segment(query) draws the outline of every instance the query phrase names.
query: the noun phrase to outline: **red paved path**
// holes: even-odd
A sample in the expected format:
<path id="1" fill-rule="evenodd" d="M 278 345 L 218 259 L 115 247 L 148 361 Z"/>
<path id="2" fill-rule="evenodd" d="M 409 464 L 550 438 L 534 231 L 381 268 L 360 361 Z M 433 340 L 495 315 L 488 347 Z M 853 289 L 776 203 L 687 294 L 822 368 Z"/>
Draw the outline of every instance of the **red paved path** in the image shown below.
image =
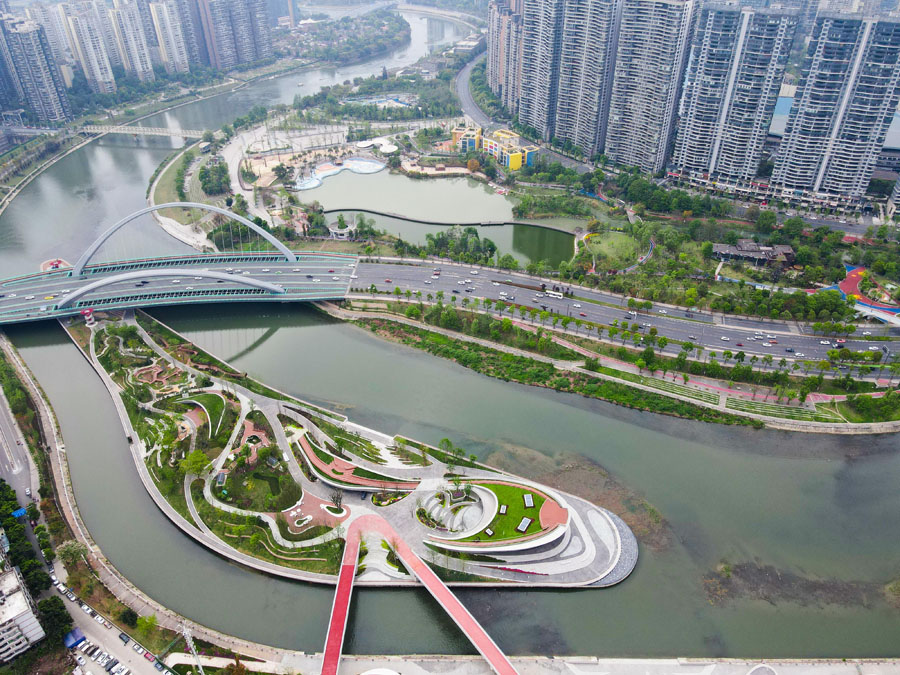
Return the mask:
<path id="1" fill-rule="evenodd" d="M 343 644 L 354 578 L 356 574 L 360 540 L 360 528 L 351 526 L 346 537 L 346 541 L 327 634 L 323 660 L 322 675 L 337 675 Z"/>
<path id="2" fill-rule="evenodd" d="M 378 532 L 393 548 L 405 566 L 425 587 L 465 634 L 497 675 L 517 675 L 515 668 L 486 632 L 446 585 L 436 575 L 409 547 L 382 517 L 374 515 L 366 515 L 355 520 L 348 528 L 345 550 L 326 641 L 322 675 L 336 675 L 338 668 L 358 555 L 360 537 L 363 531 Z"/>

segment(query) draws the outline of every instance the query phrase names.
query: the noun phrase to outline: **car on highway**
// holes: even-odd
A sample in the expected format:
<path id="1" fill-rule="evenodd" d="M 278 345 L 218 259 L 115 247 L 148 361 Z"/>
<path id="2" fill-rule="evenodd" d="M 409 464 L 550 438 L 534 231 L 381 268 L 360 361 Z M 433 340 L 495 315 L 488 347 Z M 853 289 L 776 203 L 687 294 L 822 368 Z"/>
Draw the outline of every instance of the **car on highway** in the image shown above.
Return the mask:
<path id="1" fill-rule="evenodd" d="M 690 340 L 695 340 L 697 339 L 696 336 L 692 335 L 689 335 L 688 338 Z"/>
<path id="2" fill-rule="evenodd" d="M 472 279 L 468 278 L 467 277 L 464 281 L 466 284 L 473 283 Z"/>
<path id="3" fill-rule="evenodd" d="M 789 353 L 793 353 L 794 351 L 795 350 L 791 347 L 787 347 L 786 349 L 785 347 L 785 352 Z"/>
<path id="4" fill-rule="evenodd" d="M 659 309 L 658 312 L 660 314 L 667 314 L 667 310 L 665 309 Z"/>
<path id="5" fill-rule="evenodd" d="M 800 358 L 802 358 L 806 356 L 805 354 L 801 352 L 797 352 L 796 354 L 795 352 L 795 357 Z"/>
<path id="6" fill-rule="evenodd" d="M 743 343 L 739 343 L 741 342 L 737 343 L 736 344 L 737 347 L 742 347 L 744 346 Z"/>
<path id="7" fill-rule="evenodd" d="M 425 284 L 429 284 L 430 285 L 432 283 L 431 280 L 425 280 L 424 282 Z"/>
<path id="8" fill-rule="evenodd" d="M 722 341 L 730 341 L 730 338 L 726 336 L 723 336 L 719 339 Z"/>
<path id="9" fill-rule="evenodd" d="M 333 274 L 335 273 L 334 269 L 330 269 L 329 268 L 328 273 Z M 265 269 L 262 271 L 266 272 L 269 270 Z"/>
<path id="10" fill-rule="evenodd" d="M 171 281 L 172 284 L 180 284 L 180 280 L 176 279 Z"/>
<path id="11" fill-rule="evenodd" d="M 458 283 L 456 284 L 461 285 L 465 285 L 466 281 L 464 280 L 460 280 L 456 282 Z"/>
<path id="12" fill-rule="evenodd" d="M 23 299 L 28 300 L 33 300 L 35 296 L 31 295 L 28 295 Z"/>
<path id="13" fill-rule="evenodd" d="M 572 307 L 580 309 L 582 307 L 581 304 L 577 303 L 573 303 Z"/>
<path id="14" fill-rule="evenodd" d="M 831 343 L 829 341 L 825 340 L 821 340 L 820 339 L 819 344 L 822 345 L 830 346 Z"/>
<path id="15" fill-rule="evenodd" d="M 495 286 L 495 287 L 500 285 L 499 282 L 492 282 L 492 285 Z"/>
<path id="16" fill-rule="evenodd" d="M 480 273 L 476 270 L 470 270 L 470 274 L 473 275 L 477 275 Z"/>
<path id="17" fill-rule="evenodd" d="M 777 340 L 775 339 L 770 339 L 769 342 L 771 344 L 778 344 Z"/>
<path id="18" fill-rule="evenodd" d="M 337 281 L 341 280 L 340 279 L 338 276 L 334 276 L 333 275 L 332 280 Z"/>
<path id="19" fill-rule="evenodd" d="M 581 312 L 580 311 L 579 316 L 584 317 L 588 316 L 583 312 Z"/>
<path id="20" fill-rule="evenodd" d="M 202 277 L 198 276 L 193 277 L 194 280 L 202 280 Z"/>
<path id="21" fill-rule="evenodd" d="M 845 344 L 846 342 L 846 340 L 844 339 L 837 339 L 836 342 L 838 344 Z"/>
<path id="22" fill-rule="evenodd" d="M 871 332 L 869 331 L 864 331 L 862 334 L 862 335 L 867 336 L 871 335 Z"/>
<path id="23" fill-rule="evenodd" d="M 383 281 L 386 283 L 392 283 L 391 279 L 389 278 L 387 278 Z"/>
<path id="24" fill-rule="evenodd" d="M 54 299 L 55 296 L 53 295 L 49 295 L 44 297 L 45 300 L 50 300 Z"/>
<path id="25" fill-rule="evenodd" d="M 454 294 L 458 294 L 461 292 L 457 289 L 452 289 L 452 293 Z"/>

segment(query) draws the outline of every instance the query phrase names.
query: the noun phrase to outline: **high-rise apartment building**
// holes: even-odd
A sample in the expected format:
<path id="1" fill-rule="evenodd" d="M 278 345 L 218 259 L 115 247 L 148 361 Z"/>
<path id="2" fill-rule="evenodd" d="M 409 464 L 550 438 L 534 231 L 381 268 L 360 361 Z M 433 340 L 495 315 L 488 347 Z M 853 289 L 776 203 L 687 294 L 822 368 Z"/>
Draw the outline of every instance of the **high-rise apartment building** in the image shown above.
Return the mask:
<path id="1" fill-rule="evenodd" d="M 663 170 L 670 147 L 686 58 L 689 51 L 689 40 L 695 5 L 694 0 L 623 0 L 621 18 L 619 25 L 614 77 L 610 98 L 605 154 L 619 164 L 638 167 L 645 172 L 654 173 Z"/>
<path id="2" fill-rule="evenodd" d="M 100 19 L 92 4 L 83 3 L 77 6 L 68 6 L 67 16 L 68 35 L 72 49 L 92 91 L 99 93 L 115 93 L 116 85 Z"/>
<path id="3" fill-rule="evenodd" d="M 150 49 L 148 45 L 139 8 L 137 3 L 117 3 L 117 9 L 110 9 L 108 13 L 116 41 L 116 46 L 125 71 L 134 75 L 142 82 L 153 81 L 155 77 Z"/>
<path id="4" fill-rule="evenodd" d="M 158 44 L 160 61 L 168 73 L 185 72 L 189 70 L 189 56 L 174 0 L 167 0 L 163 2 L 154 2 L 150 4 L 150 9 Z"/>
<path id="5" fill-rule="evenodd" d="M 736 185 L 748 184 L 756 175 L 798 23 L 798 12 L 794 10 L 755 9 L 745 6 L 708 3 L 703 6 L 697 18 L 682 100 L 680 118 L 672 164 L 677 170 L 698 181 L 726 182 Z"/>
<path id="6" fill-rule="evenodd" d="M 269 57 L 273 54 L 266 0 L 199 0 L 201 23 L 210 64 L 220 70 L 227 70 L 239 64 L 251 62 Z"/>
<path id="7" fill-rule="evenodd" d="M 501 67 L 499 63 L 501 56 L 517 58 L 521 63 L 521 73 L 508 61 L 502 65 L 505 82 L 516 82 L 520 77 L 518 112 L 520 122 L 534 129 L 545 139 L 577 147 L 588 157 L 603 146 L 610 89 L 612 82 L 612 64 L 616 51 L 616 31 L 620 6 L 620 0 L 571 0 L 564 2 L 539 0 L 523 3 L 520 31 L 513 17 L 505 19 L 508 38 L 522 36 L 518 52 L 511 46 L 495 50 L 498 87 Z M 498 9 L 497 30 L 502 33 L 504 16 Z"/>
<path id="8" fill-rule="evenodd" d="M 0 574 L 0 662 L 8 662 L 27 650 L 46 636 L 38 620 L 38 611 L 33 599 L 27 589 L 18 568 L 12 568 Z"/>
<path id="9" fill-rule="evenodd" d="M 521 0 L 496 0 L 489 5 L 488 49 L 486 68 L 486 79 L 491 89 L 511 113 L 517 114 L 520 95 L 523 38 L 522 31 Z"/>
<path id="10" fill-rule="evenodd" d="M 58 64 L 64 64 L 75 63 L 66 38 L 65 19 L 64 13 L 59 11 L 60 5 L 53 5 L 42 2 L 37 2 L 26 7 L 26 16 L 41 25 L 44 29 L 46 36 L 54 57 Z"/>
<path id="11" fill-rule="evenodd" d="M 44 30 L 37 22 L 27 19 L 5 15 L 0 20 L 0 55 L 2 62 L 0 68 L 4 73 L 2 86 L 8 87 L 5 104 L 10 104 L 9 95 L 14 93 L 16 99 L 25 105 L 43 122 L 65 122 L 72 118 L 70 105 L 62 79 Z"/>
<path id="12" fill-rule="evenodd" d="M 783 197 L 830 200 L 843 199 L 856 200 L 864 195 L 900 97 L 900 19 L 879 17 L 868 14 L 846 14 L 820 11 L 816 19 L 800 82 L 776 158 L 772 181 Z"/>

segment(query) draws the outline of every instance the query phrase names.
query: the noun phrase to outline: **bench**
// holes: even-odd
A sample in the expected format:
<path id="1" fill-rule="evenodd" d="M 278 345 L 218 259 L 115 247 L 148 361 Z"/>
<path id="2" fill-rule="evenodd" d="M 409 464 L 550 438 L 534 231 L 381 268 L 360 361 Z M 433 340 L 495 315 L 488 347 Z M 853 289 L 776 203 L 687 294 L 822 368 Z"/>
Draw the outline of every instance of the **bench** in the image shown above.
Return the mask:
<path id="1" fill-rule="evenodd" d="M 533 521 L 533 519 L 527 517 L 523 517 L 520 523 L 516 528 L 516 532 L 525 533 L 530 525 Z"/>
<path id="2" fill-rule="evenodd" d="M 530 493 L 525 493 L 524 496 L 524 500 L 525 508 L 532 508 L 534 505 L 533 495 Z"/>
<path id="3" fill-rule="evenodd" d="M 504 516 L 507 512 L 507 505 L 504 504 L 499 506 L 499 514 Z"/>

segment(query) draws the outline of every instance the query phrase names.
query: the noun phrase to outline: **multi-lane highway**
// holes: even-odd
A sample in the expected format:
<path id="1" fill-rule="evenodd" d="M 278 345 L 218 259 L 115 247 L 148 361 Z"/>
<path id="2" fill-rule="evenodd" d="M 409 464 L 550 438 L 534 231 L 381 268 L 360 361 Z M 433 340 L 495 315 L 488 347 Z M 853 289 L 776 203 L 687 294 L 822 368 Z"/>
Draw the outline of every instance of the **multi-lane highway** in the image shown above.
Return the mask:
<path id="1" fill-rule="evenodd" d="M 837 341 L 802 332 L 796 324 L 779 321 L 765 321 L 748 318 L 712 316 L 708 313 L 690 312 L 673 307 L 655 308 L 650 311 L 631 315 L 622 297 L 600 291 L 573 289 L 574 297 L 556 298 L 521 287 L 539 285 L 540 281 L 526 275 L 481 268 L 429 262 L 418 264 L 360 263 L 351 287 L 368 289 L 373 283 L 378 291 L 422 291 L 423 298 L 442 290 L 447 303 L 455 294 L 458 306 L 464 297 L 488 298 L 550 311 L 562 315 L 608 325 L 613 321 L 637 323 L 644 332 L 655 326 L 658 333 L 674 341 L 689 341 L 710 351 L 743 351 L 749 356 L 771 354 L 777 363 L 782 357 L 788 360 L 817 360 L 823 358 Z M 858 335 L 841 345 L 855 351 L 893 349 L 893 342 L 866 340 L 872 336 L 888 334 L 884 326 L 864 329 L 872 335 Z M 434 269 L 439 269 L 441 274 L 434 276 Z"/>
<path id="2" fill-rule="evenodd" d="M 90 307 L 97 310 L 228 301 L 294 301 L 341 298 L 345 295 L 357 262 L 356 256 L 324 253 L 299 254 L 296 262 L 287 262 L 273 254 L 266 259 L 236 255 L 200 256 L 190 259 L 176 258 L 90 267 L 83 277 L 72 276 L 68 268 L 0 281 L 0 324 L 68 316 Z"/>

